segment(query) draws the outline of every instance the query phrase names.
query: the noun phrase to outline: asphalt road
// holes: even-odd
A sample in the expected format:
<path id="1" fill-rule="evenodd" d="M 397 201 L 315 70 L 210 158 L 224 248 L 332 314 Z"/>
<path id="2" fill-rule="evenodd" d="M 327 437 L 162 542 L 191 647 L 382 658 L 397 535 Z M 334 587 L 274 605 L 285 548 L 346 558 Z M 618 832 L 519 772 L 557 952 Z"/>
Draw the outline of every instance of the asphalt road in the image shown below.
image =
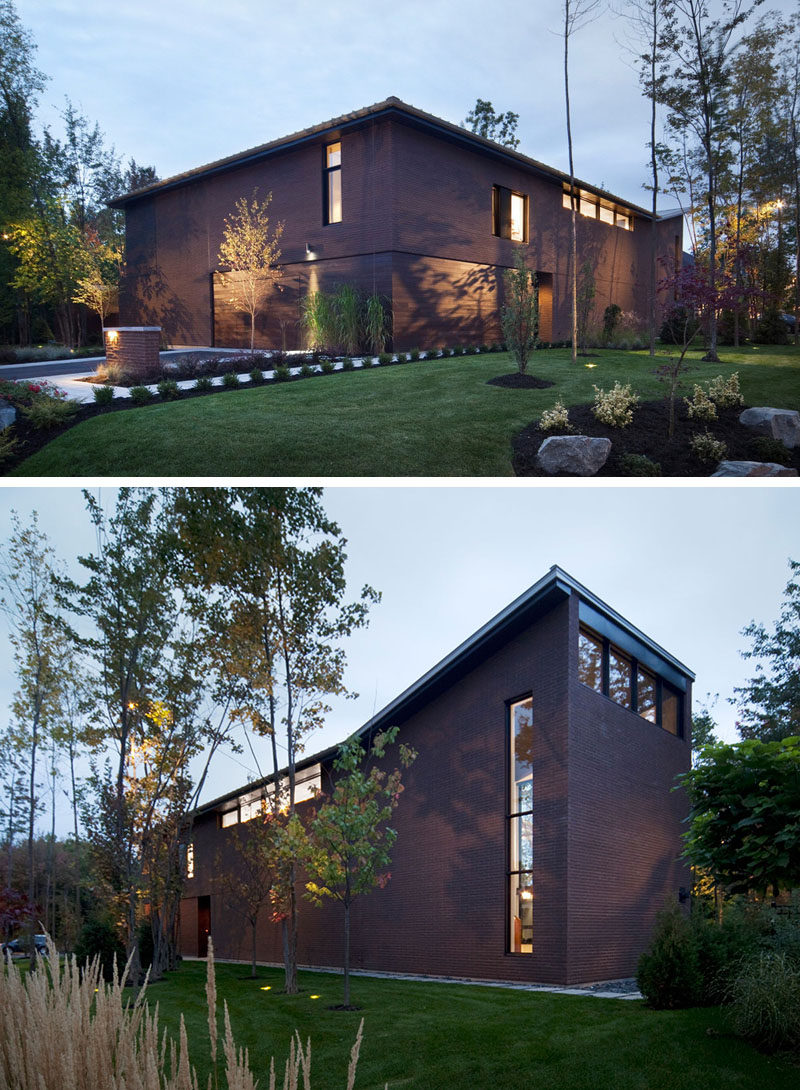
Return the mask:
<path id="1" fill-rule="evenodd" d="M 17 364 L 6 364 L 0 365 L 0 379 L 27 379 L 76 374 L 83 375 L 93 373 L 101 359 L 74 359 L 70 360 Z"/>

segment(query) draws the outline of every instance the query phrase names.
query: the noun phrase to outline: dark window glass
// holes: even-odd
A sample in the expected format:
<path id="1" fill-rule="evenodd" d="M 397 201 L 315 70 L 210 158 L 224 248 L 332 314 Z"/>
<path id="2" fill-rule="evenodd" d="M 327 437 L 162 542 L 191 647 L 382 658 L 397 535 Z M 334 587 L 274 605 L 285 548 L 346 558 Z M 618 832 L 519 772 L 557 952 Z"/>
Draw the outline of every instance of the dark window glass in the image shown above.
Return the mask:
<path id="1" fill-rule="evenodd" d="M 681 733 L 680 720 L 681 700 L 680 695 L 665 684 L 662 684 L 662 693 L 661 726 L 668 731 L 676 736 Z"/>
<path id="2" fill-rule="evenodd" d="M 638 714 L 652 723 L 656 723 L 657 693 L 657 685 L 655 676 L 639 667 L 637 675 Z"/>
<path id="3" fill-rule="evenodd" d="M 579 680 L 598 692 L 603 692 L 602 668 L 603 652 L 602 640 L 593 634 L 581 629 L 579 636 Z"/>
<path id="4" fill-rule="evenodd" d="M 630 708 L 632 704 L 631 682 L 632 678 L 632 666 L 631 661 L 612 646 L 609 651 L 609 690 L 608 695 L 616 702 L 622 706 Z"/>

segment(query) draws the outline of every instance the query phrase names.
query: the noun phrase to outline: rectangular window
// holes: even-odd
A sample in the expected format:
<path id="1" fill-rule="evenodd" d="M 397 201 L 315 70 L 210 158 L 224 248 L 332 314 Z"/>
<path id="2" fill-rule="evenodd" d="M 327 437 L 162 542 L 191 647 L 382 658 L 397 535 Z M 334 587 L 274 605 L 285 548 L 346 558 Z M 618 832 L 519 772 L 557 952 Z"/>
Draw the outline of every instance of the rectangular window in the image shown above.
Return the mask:
<path id="1" fill-rule="evenodd" d="M 193 842 L 189 842 L 186 847 L 186 878 L 190 879 L 194 878 L 194 849 Z"/>
<path id="2" fill-rule="evenodd" d="M 239 813 L 238 808 L 221 813 L 221 827 L 226 828 L 238 823 L 239 821 Z"/>
<path id="3" fill-rule="evenodd" d="M 630 659 L 620 653 L 613 645 L 609 650 L 609 697 L 622 706 L 632 708 L 632 665 Z"/>
<path id="4" fill-rule="evenodd" d="M 509 871 L 509 950 L 516 953 L 531 953 L 533 949 L 533 737 L 532 700 L 529 698 L 512 704 L 509 710 Z"/>
<path id="5" fill-rule="evenodd" d="M 677 736 L 681 735 L 680 710 L 680 695 L 662 682 L 661 719 L 661 726 L 670 733 Z"/>
<path id="6" fill-rule="evenodd" d="M 626 230 L 632 230 L 632 218 L 630 215 L 617 211 L 615 217 L 615 222 L 616 226 Z"/>
<path id="7" fill-rule="evenodd" d="M 637 672 L 637 692 L 638 714 L 652 723 L 657 723 L 657 684 L 655 676 L 640 667 Z"/>
<path id="8" fill-rule="evenodd" d="M 341 222 L 342 218 L 341 150 L 341 143 L 337 142 L 325 146 L 325 163 L 323 173 L 323 221 L 325 225 Z"/>
<path id="9" fill-rule="evenodd" d="M 599 219 L 603 222 L 613 225 L 615 221 L 615 214 L 613 208 L 601 204 L 599 210 Z"/>
<path id="10" fill-rule="evenodd" d="M 492 217 L 493 225 L 492 229 L 495 236 L 521 242 L 527 241 L 527 197 L 502 186 L 494 185 L 492 191 Z"/>
<path id="11" fill-rule="evenodd" d="M 601 693 L 603 692 L 603 643 L 601 639 L 588 631 L 581 629 L 579 636 L 579 680 L 590 687 Z"/>
<path id="12" fill-rule="evenodd" d="M 591 218 L 596 218 L 597 212 L 597 204 L 595 200 L 581 194 L 579 209 L 581 215 Z"/>

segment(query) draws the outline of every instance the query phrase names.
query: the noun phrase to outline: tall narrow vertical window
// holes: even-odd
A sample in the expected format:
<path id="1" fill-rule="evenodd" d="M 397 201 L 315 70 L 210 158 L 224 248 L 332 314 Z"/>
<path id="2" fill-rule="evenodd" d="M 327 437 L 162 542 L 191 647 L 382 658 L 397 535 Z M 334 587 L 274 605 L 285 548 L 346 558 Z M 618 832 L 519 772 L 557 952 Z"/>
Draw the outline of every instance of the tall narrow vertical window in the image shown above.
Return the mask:
<path id="1" fill-rule="evenodd" d="M 194 847 L 193 842 L 189 842 L 186 847 L 186 878 L 190 879 L 194 878 Z"/>
<path id="2" fill-rule="evenodd" d="M 337 142 L 325 146 L 325 162 L 323 174 L 323 219 L 325 224 L 340 223 L 342 219 L 341 157 L 341 143 Z"/>
<path id="3" fill-rule="evenodd" d="M 533 731 L 532 700 L 528 698 L 511 705 L 509 711 L 509 939 L 509 951 L 516 953 L 531 953 L 533 949 Z"/>

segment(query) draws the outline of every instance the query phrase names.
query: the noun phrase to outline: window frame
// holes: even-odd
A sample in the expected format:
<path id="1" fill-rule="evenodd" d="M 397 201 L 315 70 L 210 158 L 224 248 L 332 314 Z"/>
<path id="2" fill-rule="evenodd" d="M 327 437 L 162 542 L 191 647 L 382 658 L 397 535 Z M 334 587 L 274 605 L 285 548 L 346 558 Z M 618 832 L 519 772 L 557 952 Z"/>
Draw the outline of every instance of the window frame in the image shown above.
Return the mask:
<path id="1" fill-rule="evenodd" d="M 533 934 L 530 939 L 531 950 L 515 950 L 511 939 L 513 922 L 517 915 L 513 901 L 512 886 L 516 879 L 517 887 L 530 888 L 532 903 L 534 899 L 533 821 L 535 810 L 535 802 L 533 794 L 533 760 L 531 757 L 531 786 L 530 809 L 516 810 L 518 794 L 512 788 L 521 781 L 515 780 L 514 754 L 512 745 L 514 726 L 514 709 L 520 705 L 530 704 L 531 725 L 533 730 L 533 693 L 529 692 L 505 701 L 505 779 L 506 783 L 505 846 L 506 857 L 505 874 L 505 936 L 506 954 L 513 956 L 531 957 L 534 951 Z M 531 829 L 531 853 L 530 868 L 522 868 L 515 839 L 518 835 L 519 823 L 525 817 L 529 818 Z M 512 856 L 517 855 L 516 866 L 512 868 Z M 524 875 L 530 881 L 522 881 Z"/>
<path id="2" fill-rule="evenodd" d="M 323 227 L 343 222 L 342 165 L 342 140 L 336 140 L 322 145 L 323 167 L 322 211 Z M 331 218 L 331 199 L 332 193 L 331 188 L 335 174 L 338 179 L 338 191 L 339 213 L 338 218 Z M 329 165 L 329 151 L 338 146 L 339 152 L 339 162 L 332 166 Z"/>
<path id="3" fill-rule="evenodd" d="M 492 220 L 492 236 L 521 244 L 527 244 L 529 237 L 528 195 L 517 190 L 497 184 L 492 185 L 492 204 L 491 208 Z M 511 210 L 514 196 L 522 201 L 522 238 L 514 238 L 512 234 L 512 226 L 513 220 Z M 503 205 L 507 194 L 507 218 Z M 504 228 L 507 224 L 508 234 L 504 233 Z"/>

